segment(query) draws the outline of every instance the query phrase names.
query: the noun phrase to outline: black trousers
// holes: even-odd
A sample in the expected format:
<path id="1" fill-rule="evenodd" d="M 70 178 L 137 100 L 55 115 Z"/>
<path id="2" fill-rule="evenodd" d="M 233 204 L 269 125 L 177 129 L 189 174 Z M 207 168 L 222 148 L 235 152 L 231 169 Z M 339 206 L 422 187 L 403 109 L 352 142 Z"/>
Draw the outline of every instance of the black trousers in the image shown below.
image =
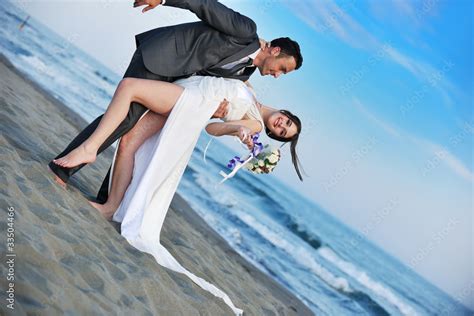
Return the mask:
<path id="1" fill-rule="evenodd" d="M 98 155 L 111 145 L 119 138 L 132 129 L 139 119 L 147 110 L 145 106 L 136 102 L 132 102 L 130 109 L 126 117 L 119 126 L 99 148 Z M 140 48 L 137 48 L 123 77 L 130 77 L 172 82 L 179 78 L 173 78 L 161 76 L 150 72 L 146 68 L 143 62 Z M 86 139 L 90 137 L 97 127 L 103 115 L 98 117 L 76 136 L 66 148 L 65 150 L 58 155 L 55 159 L 63 157 L 83 143 Z M 71 176 L 87 164 L 85 163 L 73 168 L 65 168 L 57 165 L 50 161 L 49 166 L 53 172 L 65 182 L 67 182 Z M 97 200 L 100 204 L 106 202 L 108 195 L 108 186 L 110 174 L 110 167 L 108 172 L 97 195 Z"/>

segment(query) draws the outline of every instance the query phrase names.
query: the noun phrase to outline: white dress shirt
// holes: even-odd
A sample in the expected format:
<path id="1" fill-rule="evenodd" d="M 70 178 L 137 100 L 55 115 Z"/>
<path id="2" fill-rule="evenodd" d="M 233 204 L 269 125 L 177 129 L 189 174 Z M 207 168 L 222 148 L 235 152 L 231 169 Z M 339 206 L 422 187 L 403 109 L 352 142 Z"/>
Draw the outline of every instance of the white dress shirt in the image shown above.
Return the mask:
<path id="1" fill-rule="evenodd" d="M 239 64 L 248 62 L 249 58 L 254 59 L 256 58 L 261 49 L 259 48 L 258 50 L 253 53 L 234 62 L 229 63 L 222 66 L 222 68 L 226 69 L 230 69 Z M 241 75 L 245 69 L 246 67 L 237 72 L 237 75 Z M 252 65 L 247 67 L 256 67 Z"/>

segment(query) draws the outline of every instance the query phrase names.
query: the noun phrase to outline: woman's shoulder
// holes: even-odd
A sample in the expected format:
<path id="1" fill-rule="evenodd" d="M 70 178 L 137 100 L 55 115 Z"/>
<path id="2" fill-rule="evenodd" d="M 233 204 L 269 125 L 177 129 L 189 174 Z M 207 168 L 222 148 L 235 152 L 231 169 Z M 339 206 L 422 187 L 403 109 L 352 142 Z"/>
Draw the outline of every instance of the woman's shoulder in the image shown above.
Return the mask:
<path id="1" fill-rule="evenodd" d="M 262 130 L 265 129 L 265 124 L 263 120 L 263 118 L 261 114 L 261 105 L 256 101 L 254 102 L 253 102 L 247 111 L 247 113 L 246 113 L 249 118 L 259 122 L 262 128 Z"/>

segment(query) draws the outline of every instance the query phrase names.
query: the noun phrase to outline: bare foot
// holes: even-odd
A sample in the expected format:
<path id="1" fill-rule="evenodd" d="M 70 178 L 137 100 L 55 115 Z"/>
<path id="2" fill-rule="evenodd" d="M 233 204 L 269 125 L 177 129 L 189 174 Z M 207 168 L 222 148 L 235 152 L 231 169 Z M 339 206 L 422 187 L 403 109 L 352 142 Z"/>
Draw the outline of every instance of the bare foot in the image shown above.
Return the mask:
<path id="1" fill-rule="evenodd" d="M 110 221 L 111 221 L 114 214 L 117 208 L 107 204 L 100 204 L 95 202 L 89 201 L 90 204 L 100 212 L 103 217 Z"/>
<path id="2" fill-rule="evenodd" d="M 78 147 L 65 156 L 61 158 L 52 160 L 54 163 L 60 166 L 70 168 L 77 166 L 84 163 L 91 163 L 95 161 L 97 152 L 93 150 L 90 150 L 83 144 Z"/>
<path id="3" fill-rule="evenodd" d="M 66 189 L 67 186 L 65 182 L 51 170 L 51 169 L 48 165 L 48 170 L 53 174 L 55 182 L 65 189 Z"/>

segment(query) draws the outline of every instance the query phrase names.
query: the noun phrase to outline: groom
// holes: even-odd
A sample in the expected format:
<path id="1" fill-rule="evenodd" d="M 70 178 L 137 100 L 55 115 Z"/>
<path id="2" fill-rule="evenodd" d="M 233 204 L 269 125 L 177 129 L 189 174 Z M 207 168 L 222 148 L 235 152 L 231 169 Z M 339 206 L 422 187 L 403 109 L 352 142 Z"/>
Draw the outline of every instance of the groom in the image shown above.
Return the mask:
<path id="1" fill-rule="evenodd" d="M 148 5 L 141 11 L 145 12 L 159 5 L 175 7 L 189 10 L 198 16 L 201 21 L 153 29 L 135 36 L 137 48 L 123 78 L 132 77 L 172 82 L 178 79 L 196 75 L 203 75 L 238 79 L 246 82 L 257 68 L 262 76 L 270 75 L 276 78 L 300 67 L 302 63 L 302 58 L 298 44 L 288 38 L 277 38 L 268 45 L 259 40 L 256 30 L 256 24 L 249 18 L 228 8 L 215 0 L 136 0 L 134 7 Z M 127 117 L 98 150 L 98 155 L 134 127 L 146 109 L 143 105 L 133 102 Z M 77 147 L 92 134 L 103 116 L 99 116 L 78 135 L 56 159 L 64 156 Z M 85 164 L 72 168 L 61 167 L 50 161 L 49 166 L 59 179 L 65 182 Z M 110 169 L 97 198 L 99 202 L 105 202 L 107 198 L 107 188 Z"/>

